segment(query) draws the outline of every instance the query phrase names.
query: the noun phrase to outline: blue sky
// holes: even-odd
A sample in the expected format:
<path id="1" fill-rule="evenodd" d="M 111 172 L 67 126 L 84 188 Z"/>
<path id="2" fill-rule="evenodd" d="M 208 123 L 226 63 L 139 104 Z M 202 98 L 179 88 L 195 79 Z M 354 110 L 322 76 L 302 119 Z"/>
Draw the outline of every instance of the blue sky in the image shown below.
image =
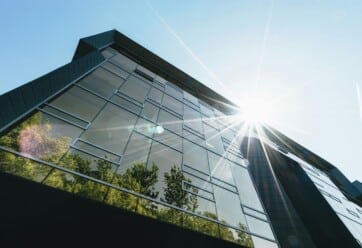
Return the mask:
<path id="1" fill-rule="evenodd" d="M 358 88 L 362 90 L 362 1 L 210 1 L 76 1 L 12 1 L 2 0 L 0 4 L 0 28 L 2 35 L 0 42 L 0 95 L 44 74 L 70 61 L 80 38 L 115 28 L 192 76 L 236 102 L 240 102 L 255 91 L 275 104 L 272 121 L 275 127 L 296 141 L 315 152 L 339 168 L 351 180 L 362 180 L 362 124 L 361 101 L 358 97 Z"/>

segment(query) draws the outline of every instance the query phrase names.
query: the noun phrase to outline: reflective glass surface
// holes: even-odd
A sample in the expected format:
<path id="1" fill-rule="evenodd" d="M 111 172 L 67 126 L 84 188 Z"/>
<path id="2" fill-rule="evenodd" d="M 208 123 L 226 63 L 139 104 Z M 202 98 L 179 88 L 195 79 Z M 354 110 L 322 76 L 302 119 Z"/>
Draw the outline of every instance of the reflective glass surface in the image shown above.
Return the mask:
<path id="1" fill-rule="evenodd" d="M 166 111 L 161 109 L 159 113 L 158 122 L 160 124 L 164 127 L 180 135 L 182 135 L 182 120 L 174 115 Z"/>
<path id="2" fill-rule="evenodd" d="M 201 117 L 200 113 L 192 108 L 186 105 L 184 105 L 184 125 L 185 125 L 194 130 L 198 133 L 203 135 L 203 131 Z"/>
<path id="3" fill-rule="evenodd" d="M 181 174 L 181 165 L 182 157 L 181 153 L 174 150 L 168 147 L 157 142 L 153 142 L 150 153 L 150 155 L 147 166 L 148 168 L 154 165 L 158 167 L 158 180 L 155 186 L 156 189 L 159 193 L 158 197 L 162 200 L 179 207 L 183 207 L 183 203 L 182 196 L 173 195 L 173 187 L 182 188 L 182 179 L 175 185 L 172 179 L 177 180 L 177 175 Z M 168 176 L 170 178 L 169 180 L 164 178 Z M 167 190 L 165 192 L 165 185 Z M 164 184 L 166 179 L 166 185 Z"/>
<path id="4" fill-rule="evenodd" d="M 239 195 L 242 203 L 247 206 L 251 207 L 262 212 L 264 212 L 263 208 L 258 197 L 253 183 L 250 177 L 249 173 L 247 169 L 236 165 L 232 165 L 231 169 L 232 167 L 233 174 L 235 178 L 235 182 L 238 189 Z"/>
<path id="5" fill-rule="evenodd" d="M 137 119 L 137 116 L 112 104 L 108 103 L 107 105 L 97 117 L 92 124 L 91 127 L 82 134 L 82 139 L 86 140 L 101 147 L 111 151 L 117 154 L 122 154 L 126 144 Z"/>
<path id="6" fill-rule="evenodd" d="M 116 54 L 116 55 L 112 57 L 109 61 L 114 64 L 118 66 L 128 72 L 130 72 L 134 71 L 137 65 L 136 63 L 127 57 L 119 53 Z"/>
<path id="7" fill-rule="evenodd" d="M 209 174 L 209 170 L 208 161 L 207 157 L 206 150 L 199 146 L 193 143 L 186 140 L 183 140 L 183 163 L 190 167 L 194 168 L 195 170 L 199 170 L 206 174 Z"/>
<path id="8" fill-rule="evenodd" d="M 183 112 L 182 110 L 183 108 L 183 104 L 179 101 L 172 97 L 166 94 L 164 94 L 162 102 L 162 105 L 166 107 L 168 109 L 172 111 L 181 116 L 182 116 Z"/>
<path id="9" fill-rule="evenodd" d="M 216 204 L 218 211 L 218 219 L 223 222 L 230 225 L 241 229 L 242 230 L 247 230 L 247 226 L 246 224 L 245 217 L 242 212 L 238 195 L 222 188 L 214 185 L 214 192 Z"/>
<path id="10" fill-rule="evenodd" d="M 124 79 L 106 70 L 101 67 L 98 67 L 93 73 L 86 77 L 78 83 L 78 84 L 83 86 L 97 93 L 106 98 L 108 98 L 113 95 L 113 94 L 120 86 L 124 81 Z"/>
<path id="11" fill-rule="evenodd" d="M 238 142 L 232 143 L 238 131 L 230 130 L 233 120 L 205 103 L 201 103 L 197 97 L 187 92 L 111 48 L 107 48 L 101 52 L 108 60 L 93 71 L 51 100 L 41 105 L 39 110 L 15 125 L 0 137 L 0 171 L 12 174 L 78 195 L 100 201 L 145 216 L 167 222 L 248 247 L 277 247 L 274 243 L 244 232 L 248 230 L 263 237 L 274 239 L 268 222 L 256 218 L 267 220 L 247 169 L 240 165 L 246 165 L 240 155 Z M 358 218 L 352 213 L 361 214 L 351 205 L 344 207 L 345 214 L 349 214 L 353 218 Z"/>
<path id="12" fill-rule="evenodd" d="M 159 104 L 161 103 L 163 94 L 162 91 L 154 87 L 153 86 L 150 90 L 148 97 L 150 99 Z"/>
<path id="13" fill-rule="evenodd" d="M 274 238 L 274 236 L 269 224 L 268 223 L 258 219 L 254 218 L 250 216 L 246 215 L 246 218 L 250 231 L 254 233 L 268 238 L 273 240 Z"/>
<path id="14" fill-rule="evenodd" d="M 91 121 L 99 110 L 105 103 L 105 101 L 98 97 L 97 97 L 78 87 L 72 87 L 63 94 L 58 97 L 49 103 L 58 108 L 81 118 L 87 121 Z"/>
<path id="15" fill-rule="evenodd" d="M 122 86 L 121 85 L 120 91 L 123 95 L 127 96 L 143 104 L 144 100 L 145 100 L 149 90 L 151 86 L 141 79 L 135 76 L 131 75 Z"/>

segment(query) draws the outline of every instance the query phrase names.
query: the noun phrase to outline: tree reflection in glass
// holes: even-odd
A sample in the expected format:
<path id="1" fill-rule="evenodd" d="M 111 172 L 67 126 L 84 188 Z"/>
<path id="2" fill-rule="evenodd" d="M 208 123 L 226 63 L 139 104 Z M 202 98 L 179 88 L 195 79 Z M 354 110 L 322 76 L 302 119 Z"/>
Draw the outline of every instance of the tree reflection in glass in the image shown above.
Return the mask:
<path id="1" fill-rule="evenodd" d="M 121 174 L 115 173 L 117 167 L 106 156 L 102 159 L 92 156 L 86 156 L 80 152 L 67 151 L 72 140 L 80 135 L 80 129 L 42 113 L 36 113 L 25 121 L 17 126 L 0 138 L 0 145 L 9 149 L 23 154 L 31 159 L 0 150 L 0 170 L 8 173 L 13 174 L 84 197 L 107 203 L 146 216 L 154 218 L 200 232 L 205 234 L 234 242 L 249 247 L 253 247 L 250 235 L 217 222 L 225 222 L 218 219 L 213 202 L 199 197 L 199 190 L 193 186 L 192 180 L 184 175 L 179 166 L 175 165 L 169 167 L 165 164 L 162 171 L 156 163 L 146 165 L 145 162 L 134 163 Z M 81 175 L 60 170 L 35 162 L 31 158 L 38 159 L 57 164 Z M 92 178 L 138 193 L 132 194 L 95 181 Z M 246 226 L 239 222 L 239 230 L 246 230 Z M 159 199 L 165 204 L 157 203 L 151 199 Z M 162 182 L 163 188 L 155 186 Z M 211 205 L 205 207 L 205 202 Z M 193 211 L 196 215 L 189 213 Z"/>

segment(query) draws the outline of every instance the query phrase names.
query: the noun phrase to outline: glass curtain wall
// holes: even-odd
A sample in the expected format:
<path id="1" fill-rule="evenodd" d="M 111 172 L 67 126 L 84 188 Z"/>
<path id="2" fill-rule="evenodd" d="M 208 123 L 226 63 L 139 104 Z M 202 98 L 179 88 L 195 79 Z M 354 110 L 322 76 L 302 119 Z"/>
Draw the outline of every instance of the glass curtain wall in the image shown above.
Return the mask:
<path id="1" fill-rule="evenodd" d="M 42 104 L 31 116 L 16 125 L 0 138 L 0 170 L 23 177 L 40 183 L 135 212 L 146 216 L 164 221 L 249 247 L 278 247 L 266 213 L 261 204 L 247 169 L 247 162 L 240 153 L 236 128 L 232 128 L 227 116 L 196 97 L 196 93 L 190 94 L 143 67 L 110 47 L 101 53 L 108 59 L 88 75 L 51 100 Z"/>

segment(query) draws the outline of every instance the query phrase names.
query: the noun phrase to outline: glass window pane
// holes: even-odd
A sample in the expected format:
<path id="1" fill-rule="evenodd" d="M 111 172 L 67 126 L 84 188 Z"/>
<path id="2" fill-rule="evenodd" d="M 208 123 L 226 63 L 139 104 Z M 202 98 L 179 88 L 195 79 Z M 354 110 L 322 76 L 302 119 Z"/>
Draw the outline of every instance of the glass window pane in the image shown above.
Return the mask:
<path id="1" fill-rule="evenodd" d="M 152 122 L 156 122 L 159 110 L 159 108 L 152 104 L 146 101 L 144 105 L 144 107 L 142 111 L 142 116 L 143 116 L 152 121 Z"/>
<path id="2" fill-rule="evenodd" d="M 189 93 L 185 91 L 183 91 L 184 95 L 184 98 L 193 104 L 197 106 L 194 107 L 199 106 L 199 102 L 197 98 Z"/>
<path id="3" fill-rule="evenodd" d="M 200 110 L 202 114 L 207 116 L 208 117 L 212 117 L 210 118 L 214 117 L 214 113 L 212 107 L 208 106 L 207 105 L 203 103 L 204 104 L 200 104 Z"/>
<path id="4" fill-rule="evenodd" d="M 156 88 L 152 87 L 149 93 L 148 98 L 159 104 L 160 104 L 162 99 L 163 93 L 163 92 Z"/>
<path id="5" fill-rule="evenodd" d="M 208 125 L 204 124 L 204 129 L 206 141 L 206 146 L 210 149 L 216 152 L 221 155 L 224 154 L 224 148 L 223 143 L 220 136 L 219 131 L 212 127 Z"/>
<path id="6" fill-rule="evenodd" d="M 183 189 L 188 192 L 190 193 L 190 197 L 196 196 L 196 197 L 200 196 L 201 197 L 209 200 L 212 201 L 214 200 L 213 193 L 205 190 L 201 188 L 195 186 L 186 181 L 183 181 Z M 196 204 L 195 206 L 197 206 Z"/>
<path id="7" fill-rule="evenodd" d="M 154 79 L 156 75 L 151 71 L 142 66 L 138 65 L 136 70 L 140 72 L 146 76 L 145 78 L 146 78 L 151 81 L 153 81 L 153 79 Z"/>
<path id="8" fill-rule="evenodd" d="M 205 140 L 200 137 L 201 136 L 196 135 L 196 133 L 188 131 L 187 129 L 183 129 L 183 137 L 194 142 L 195 143 L 203 147 L 205 146 Z"/>
<path id="9" fill-rule="evenodd" d="M 0 145 L 4 146 L 35 158 L 53 162 L 57 161 L 67 150 L 72 141 L 79 136 L 82 131 L 83 130 L 59 119 L 43 113 L 38 112 L 19 124 L 0 138 Z"/>
<path id="10" fill-rule="evenodd" d="M 115 74 L 124 79 L 126 79 L 128 76 L 130 74 L 120 68 L 111 63 L 107 62 L 106 63 L 102 64 L 102 68 L 103 67 Z"/>
<path id="11" fill-rule="evenodd" d="M 216 178 L 228 183 L 235 186 L 233 176 L 230 166 L 230 163 L 225 159 L 213 153 L 208 151 L 207 153 L 208 155 L 210 165 L 211 175 Z"/>
<path id="12" fill-rule="evenodd" d="M 123 107 L 127 109 L 136 114 L 139 114 L 141 110 L 141 106 L 132 102 L 127 99 L 126 99 L 121 95 L 115 95 L 111 97 L 110 101 Z"/>
<path id="13" fill-rule="evenodd" d="M 121 87 L 119 91 L 126 96 L 130 97 L 141 103 L 143 103 L 147 95 L 150 88 L 150 87 L 151 86 L 141 79 L 135 76 L 131 75 L 127 80 Z"/>
<path id="14" fill-rule="evenodd" d="M 117 52 L 117 55 L 113 57 L 108 61 L 110 61 L 121 68 L 127 71 L 128 72 L 132 72 L 136 68 L 137 64 L 133 61 L 127 57 Z"/>
<path id="15" fill-rule="evenodd" d="M 42 107 L 43 112 L 44 110 L 46 114 L 47 113 L 50 113 L 48 114 L 54 115 L 61 118 L 66 120 L 72 123 L 80 126 L 84 128 L 85 128 L 88 126 L 89 122 L 82 120 L 68 113 L 61 111 L 53 106 L 52 106 L 49 104 Z"/>
<path id="16" fill-rule="evenodd" d="M 216 218 L 216 212 L 215 203 L 211 201 L 192 195 L 193 196 L 190 195 L 193 206 L 190 210 L 204 216 L 206 216 L 210 218 Z"/>
<path id="17" fill-rule="evenodd" d="M 212 110 L 214 110 L 215 116 L 222 117 L 224 117 L 226 115 L 217 109 L 215 108 Z"/>
<path id="18" fill-rule="evenodd" d="M 199 170 L 189 166 L 185 164 L 183 164 L 182 169 L 184 173 L 185 171 L 185 176 L 186 174 L 190 175 L 193 175 L 197 177 L 202 179 L 202 180 L 210 182 L 210 178 L 209 174 L 204 174 L 206 173 Z"/>
<path id="19" fill-rule="evenodd" d="M 184 175 L 186 179 L 186 182 L 193 185 L 197 186 L 197 187 L 205 190 L 211 192 L 213 192 L 212 184 L 205 180 L 208 180 L 208 177 L 202 179 L 198 177 L 191 175 L 190 173 L 184 172 Z"/>
<path id="20" fill-rule="evenodd" d="M 146 165 L 148 155 L 151 144 L 151 139 L 149 139 L 142 135 L 138 134 L 134 132 L 131 137 L 123 157 L 121 165 L 117 173 L 123 174 L 129 168 L 130 168 L 136 164 L 141 164 Z"/>
<path id="21" fill-rule="evenodd" d="M 237 156 L 230 152 L 226 152 L 226 157 L 232 161 L 241 165 L 245 164 L 244 163 L 243 160 L 244 159 L 239 156 Z"/>
<path id="22" fill-rule="evenodd" d="M 268 223 L 252 217 L 245 215 L 250 231 L 254 233 L 270 239 L 274 240 L 274 236 L 271 228 L 269 224 Z"/>
<path id="23" fill-rule="evenodd" d="M 214 186 L 214 193 L 216 202 L 218 217 L 219 220 L 224 222 L 230 225 L 246 230 L 246 225 L 245 218 L 242 212 L 240 202 L 238 195 L 217 186 Z"/>
<path id="24" fill-rule="evenodd" d="M 162 91 L 162 93 L 165 89 L 165 83 L 161 83 L 163 82 L 157 80 L 157 76 L 153 83 L 153 86 L 158 89 Z"/>
<path id="25" fill-rule="evenodd" d="M 125 80 L 104 69 L 100 67 L 93 72 L 89 75 L 77 83 L 97 93 L 106 98 L 108 98 L 113 95 L 113 94 L 120 86 L 124 81 Z"/>
<path id="26" fill-rule="evenodd" d="M 89 129 L 82 135 L 82 139 L 86 140 L 94 144 L 118 154 L 122 153 L 127 142 L 131 132 L 137 119 L 137 116 L 112 104 L 109 103 L 96 118 Z"/>
<path id="27" fill-rule="evenodd" d="M 113 178 L 113 175 L 117 167 L 114 163 L 98 158 L 87 153 L 74 149 L 70 149 L 68 153 L 60 160 L 58 164 L 69 169 L 100 180 L 108 182 L 111 182 Z"/>
<path id="28" fill-rule="evenodd" d="M 262 212 L 264 212 L 253 183 L 250 177 L 249 173 L 247 169 L 236 165 L 232 165 L 232 169 L 236 184 L 240 197 L 242 204 L 253 208 Z"/>
<path id="29" fill-rule="evenodd" d="M 155 133 L 157 129 L 156 130 L 156 125 L 151 122 L 144 119 L 143 118 L 139 118 L 135 127 L 135 131 L 136 130 L 141 133 L 152 138 L 153 134 Z"/>
<path id="30" fill-rule="evenodd" d="M 158 198 L 170 203 L 173 204 L 172 199 L 168 198 L 164 196 L 165 190 L 168 194 L 172 194 L 173 189 L 182 189 L 182 176 L 176 176 L 182 174 L 180 169 L 182 158 L 181 153 L 174 150 L 157 142 L 153 142 L 150 153 L 150 156 L 148 161 L 147 168 L 150 168 L 153 164 L 158 167 L 158 181 L 155 186 L 156 189 L 159 193 Z M 169 180 L 166 180 L 165 173 L 172 176 Z M 171 170 L 172 167 L 175 170 Z"/>
<path id="31" fill-rule="evenodd" d="M 53 170 L 51 174 L 47 177 L 44 183 L 46 185 L 63 190 L 68 192 L 99 201 L 103 201 L 105 195 L 107 191 L 108 187 L 98 183 L 89 180 L 80 176 L 73 175 L 59 170 Z"/>
<path id="32" fill-rule="evenodd" d="M 258 217 L 266 221 L 267 221 L 267 219 L 266 215 L 261 213 L 245 207 L 243 207 L 244 213 L 247 214 L 257 217 Z"/>
<path id="33" fill-rule="evenodd" d="M 180 151 L 182 151 L 182 139 L 178 136 L 171 132 L 166 130 L 162 130 L 162 128 L 159 129 L 161 130 L 155 132 L 154 139 L 155 139 L 163 143 Z"/>
<path id="34" fill-rule="evenodd" d="M 195 110 L 191 108 L 186 105 L 184 105 L 184 124 L 194 130 L 200 134 L 203 134 L 203 131 L 201 121 L 201 117 L 200 113 Z"/>
<path id="35" fill-rule="evenodd" d="M 208 165 L 207 160 L 206 150 L 203 148 L 186 140 L 183 140 L 184 144 L 183 149 L 184 153 L 183 158 L 184 159 L 183 163 L 190 167 L 194 168 L 207 174 L 209 174 L 209 169 Z"/>
<path id="36" fill-rule="evenodd" d="M 182 120 L 179 118 L 171 114 L 166 111 L 161 109 L 159 114 L 158 123 L 160 124 L 164 127 L 180 135 L 182 135 Z"/>
<path id="37" fill-rule="evenodd" d="M 52 168 L 30 160 L 20 156 L 7 152 L 0 150 L 0 171 L 25 178 L 33 181 L 40 182 L 46 177 Z"/>
<path id="38" fill-rule="evenodd" d="M 277 244 L 273 242 L 267 240 L 254 236 L 252 236 L 252 239 L 254 244 L 254 248 L 278 248 Z"/>
<path id="39" fill-rule="evenodd" d="M 156 81 L 163 85 L 165 85 L 167 82 L 167 80 L 162 77 L 158 75 L 156 75 L 155 80 Z"/>
<path id="40" fill-rule="evenodd" d="M 251 236 L 248 234 L 242 231 L 237 230 L 233 228 L 228 227 L 220 224 L 219 226 L 220 234 L 220 235 L 222 239 L 230 241 L 240 245 L 242 245 L 242 247 L 254 247 L 252 241 Z"/>
<path id="41" fill-rule="evenodd" d="M 91 121 L 99 110 L 105 103 L 105 101 L 98 97 L 83 90 L 78 87 L 72 87 L 64 93 L 52 101 L 50 103 L 54 106 L 79 117 L 87 121 Z"/>
<path id="42" fill-rule="evenodd" d="M 166 94 L 164 94 L 162 102 L 162 105 L 166 107 L 168 109 L 182 116 L 183 110 L 182 112 L 183 104 L 181 102 Z"/>
<path id="43" fill-rule="evenodd" d="M 85 142 L 79 139 L 75 142 L 74 147 L 76 147 L 78 149 L 83 150 L 96 155 L 101 158 L 106 158 L 104 159 L 114 162 L 112 163 L 117 163 L 120 161 L 121 157 L 122 156 L 116 155 L 114 154 L 97 147 L 92 144 Z"/>
<path id="44" fill-rule="evenodd" d="M 176 86 L 170 83 L 167 83 L 166 85 L 165 92 L 174 97 L 177 99 L 182 100 L 183 98 L 183 91 Z"/>

